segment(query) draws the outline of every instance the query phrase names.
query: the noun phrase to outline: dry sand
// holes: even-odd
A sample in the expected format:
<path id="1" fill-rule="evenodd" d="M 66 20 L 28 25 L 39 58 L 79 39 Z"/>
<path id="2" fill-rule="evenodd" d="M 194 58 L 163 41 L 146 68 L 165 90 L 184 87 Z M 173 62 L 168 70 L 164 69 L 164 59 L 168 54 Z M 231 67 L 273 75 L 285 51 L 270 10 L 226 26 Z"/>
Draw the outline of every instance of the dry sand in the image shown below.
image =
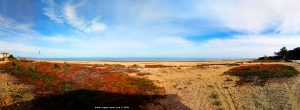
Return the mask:
<path id="1" fill-rule="evenodd" d="M 250 60 L 234 60 L 216 61 L 179 61 L 160 61 L 68 61 L 50 60 L 45 62 L 60 63 L 65 63 L 82 64 L 115 64 L 128 65 L 126 66 L 137 64 L 141 66 L 148 65 L 161 65 L 178 66 L 195 66 L 201 64 L 229 64 L 239 62 L 246 62 Z M 35 60 L 42 62 L 46 60 Z"/>
<path id="2" fill-rule="evenodd" d="M 210 66 L 198 68 L 196 67 L 188 67 L 179 69 L 177 68 L 170 68 L 140 69 L 144 71 L 152 74 L 146 77 L 157 82 L 160 86 L 165 87 L 168 94 L 174 94 L 178 95 L 181 99 L 182 103 L 194 110 L 203 109 L 201 110 L 214 109 L 239 110 L 243 110 L 247 109 L 249 110 L 258 109 L 262 110 L 269 109 L 300 110 L 300 98 L 300 78 L 299 76 L 285 80 L 284 82 L 280 83 L 271 82 L 264 86 L 256 86 L 252 85 L 236 86 L 234 82 L 238 78 L 225 75 L 222 73 L 235 66 L 221 65 L 210 65 Z M 293 66 L 300 72 L 300 65 L 293 63 L 279 63 L 282 64 Z M 256 63 L 246 63 L 242 64 L 244 65 L 258 64 Z M 234 80 L 232 81 L 225 81 L 229 79 Z"/>
<path id="3" fill-rule="evenodd" d="M 144 77 L 153 80 L 160 86 L 166 89 L 167 94 L 174 94 L 180 97 L 181 102 L 193 110 L 212 110 L 216 109 L 235 110 L 251 110 L 255 109 L 260 110 L 269 109 L 300 110 L 300 76 L 287 79 L 280 83 L 271 82 L 263 86 L 246 85 L 242 86 L 236 86 L 235 81 L 239 79 L 232 76 L 222 75 L 225 71 L 236 66 L 233 64 L 249 65 L 261 63 L 252 63 L 246 60 L 233 60 L 231 61 L 219 61 L 197 62 L 127 62 L 105 61 L 67 61 L 66 63 L 95 64 L 120 64 L 129 66 L 135 64 L 142 66 L 149 65 L 162 65 L 173 66 L 175 67 L 159 68 L 139 68 L 141 71 L 149 73 L 151 75 L 141 76 L 133 75 L 131 76 Z M 295 63 L 275 62 L 271 64 L 283 64 L 293 66 L 300 72 L 300 65 Z M 167 108 L 171 109 L 175 109 L 172 104 L 169 104 Z M 49 62 L 64 63 L 64 61 L 51 61 Z M 174 98 L 171 97 L 167 97 L 170 101 Z M 198 65 L 204 65 L 202 66 L 197 66 Z"/>
<path id="4" fill-rule="evenodd" d="M 141 66 L 140 71 L 150 73 L 150 75 L 142 76 L 131 74 L 132 76 L 148 78 L 149 79 L 154 80 L 157 85 L 165 88 L 167 93 L 168 94 L 173 94 L 177 95 L 182 103 L 191 109 L 196 110 L 213 110 L 217 109 L 234 110 L 261 110 L 270 109 L 275 110 L 279 109 L 288 110 L 300 110 L 300 77 L 299 75 L 293 78 L 285 79 L 281 82 L 270 82 L 263 86 L 246 85 L 242 86 L 236 86 L 235 82 L 239 78 L 231 76 L 223 75 L 224 72 L 238 65 L 235 64 L 246 65 L 259 64 L 261 63 L 250 63 L 244 60 L 234 61 L 222 61 L 200 62 L 125 62 L 103 61 L 48 61 L 55 63 L 68 63 L 91 64 L 120 64 L 129 66 L 135 64 Z M 146 65 L 165 65 L 172 66 L 174 67 L 158 68 L 142 68 Z M 275 64 L 283 64 L 295 67 L 300 72 L 300 64 L 294 63 L 285 63 L 275 62 Z M 176 105 L 172 105 L 172 103 L 168 103 L 166 106 L 167 109 L 177 109 Z M 174 95 L 169 95 L 168 96 L 165 102 L 172 102 Z M 203 66 L 196 66 L 201 65 Z"/>

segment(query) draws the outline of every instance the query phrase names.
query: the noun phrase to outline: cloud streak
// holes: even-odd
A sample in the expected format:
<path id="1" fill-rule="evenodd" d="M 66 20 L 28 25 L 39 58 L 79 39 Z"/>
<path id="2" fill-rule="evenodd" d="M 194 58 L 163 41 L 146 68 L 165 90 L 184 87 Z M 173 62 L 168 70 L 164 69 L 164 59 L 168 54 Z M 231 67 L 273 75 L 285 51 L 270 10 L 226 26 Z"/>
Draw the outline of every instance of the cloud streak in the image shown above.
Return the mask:
<path id="1" fill-rule="evenodd" d="M 99 16 L 97 16 L 90 22 L 87 21 L 81 18 L 83 18 L 78 15 L 76 8 L 79 6 L 76 6 L 69 2 L 66 3 L 61 6 L 58 5 L 53 2 L 55 1 L 49 0 L 49 1 L 45 1 L 45 3 L 49 6 L 45 8 L 44 9 L 44 14 L 50 18 L 51 19 L 58 23 L 66 23 L 72 26 L 72 27 L 84 32 L 90 33 L 91 32 L 100 32 L 106 29 L 106 25 L 104 23 L 98 22 Z"/>

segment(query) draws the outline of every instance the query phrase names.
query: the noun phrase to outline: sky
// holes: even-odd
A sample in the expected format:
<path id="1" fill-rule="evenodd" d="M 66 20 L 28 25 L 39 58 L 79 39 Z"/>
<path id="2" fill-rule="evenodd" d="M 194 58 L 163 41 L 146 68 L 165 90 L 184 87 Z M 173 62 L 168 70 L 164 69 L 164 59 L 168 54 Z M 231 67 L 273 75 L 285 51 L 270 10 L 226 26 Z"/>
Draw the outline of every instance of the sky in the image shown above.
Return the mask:
<path id="1" fill-rule="evenodd" d="M 175 0 L 72 0 L 0 0 L 0 51 L 6 51 L 11 53 L 15 56 L 30 57 L 60 58 L 69 57 L 171 57 L 194 58 L 254 58 L 266 55 L 271 55 L 285 45 L 289 50 L 300 46 L 300 0 Z"/>

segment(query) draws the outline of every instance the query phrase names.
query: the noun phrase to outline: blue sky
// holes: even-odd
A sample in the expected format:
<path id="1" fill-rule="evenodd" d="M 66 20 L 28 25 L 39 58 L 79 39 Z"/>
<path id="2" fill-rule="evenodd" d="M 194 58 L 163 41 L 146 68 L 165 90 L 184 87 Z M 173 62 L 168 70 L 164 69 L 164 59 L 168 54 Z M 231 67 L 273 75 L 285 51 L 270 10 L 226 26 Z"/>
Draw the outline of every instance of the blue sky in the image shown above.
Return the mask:
<path id="1" fill-rule="evenodd" d="M 300 45 L 300 13 L 299 0 L 214 0 L 180 0 L 176 1 L 172 0 L 40 0 L 0 0 L 0 51 L 8 51 L 16 56 L 31 57 L 190 57 L 213 58 L 251 58 L 266 55 L 270 55 L 285 45 L 290 50 Z"/>

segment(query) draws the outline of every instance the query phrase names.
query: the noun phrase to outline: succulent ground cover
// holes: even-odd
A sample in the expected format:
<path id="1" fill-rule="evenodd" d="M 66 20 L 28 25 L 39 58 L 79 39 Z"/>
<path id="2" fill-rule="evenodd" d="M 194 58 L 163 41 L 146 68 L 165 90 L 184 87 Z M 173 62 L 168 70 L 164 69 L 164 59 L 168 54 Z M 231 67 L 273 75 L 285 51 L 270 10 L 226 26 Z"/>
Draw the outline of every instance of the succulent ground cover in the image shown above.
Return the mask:
<path id="1" fill-rule="evenodd" d="M 100 96 L 95 96 L 95 98 L 90 97 L 86 98 L 81 97 L 86 100 L 90 98 L 93 100 L 101 100 L 104 91 L 107 94 L 125 94 L 120 96 L 121 98 L 110 99 L 112 103 L 117 102 L 122 102 L 117 99 L 128 99 L 125 97 L 142 96 L 145 98 L 132 98 L 136 101 L 154 100 L 147 96 L 161 96 L 165 95 L 164 88 L 158 87 L 150 80 L 147 79 L 129 76 L 128 74 L 135 73 L 139 74 L 139 72 L 136 68 L 128 67 L 121 65 L 116 64 L 112 65 L 105 64 L 101 65 L 77 64 L 58 63 L 40 62 L 16 61 L 0 65 L 0 68 L 5 72 L 17 77 L 21 82 L 29 84 L 34 86 L 34 90 L 32 91 L 38 99 L 45 97 L 56 96 L 72 92 L 72 91 L 85 90 L 99 92 Z M 134 105 L 132 101 L 130 102 L 128 101 L 124 103 Z M 77 101 L 80 99 L 76 99 Z"/>
<path id="2" fill-rule="evenodd" d="M 248 83 L 252 83 L 258 85 L 264 85 L 266 81 L 267 81 L 270 79 L 283 78 L 287 78 L 292 77 L 298 74 L 298 71 L 293 68 L 294 67 L 278 64 L 257 64 L 259 65 L 241 66 L 233 68 L 226 72 L 224 73 L 233 76 L 237 76 L 241 79 L 236 82 L 239 86 L 240 85 Z"/>

